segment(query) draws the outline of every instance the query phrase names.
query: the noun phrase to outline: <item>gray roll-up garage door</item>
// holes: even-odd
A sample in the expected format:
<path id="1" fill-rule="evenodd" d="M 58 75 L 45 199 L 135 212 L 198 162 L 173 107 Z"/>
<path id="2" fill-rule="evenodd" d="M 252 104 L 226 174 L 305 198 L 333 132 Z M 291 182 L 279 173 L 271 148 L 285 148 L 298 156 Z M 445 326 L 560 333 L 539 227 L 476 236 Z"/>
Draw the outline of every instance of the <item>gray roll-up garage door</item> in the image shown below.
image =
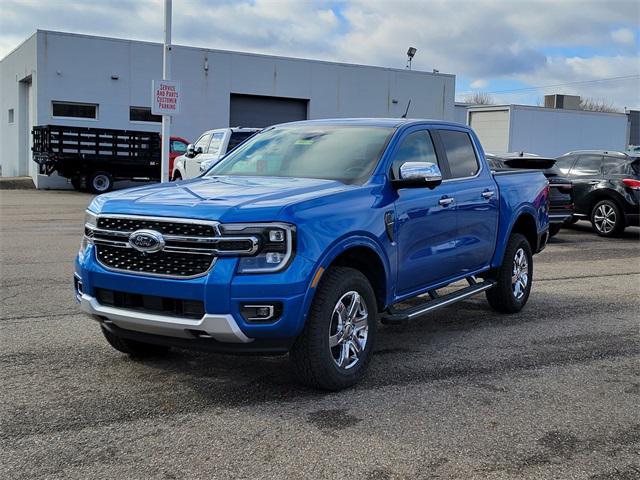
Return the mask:
<path id="1" fill-rule="evenodd" d="M 234 127 L 238 126 L 245 127 L 266 127 L 275 124 L 303 120 L 307 120 L 307 110 L 308 100 L 277 97 L 261 96 L 238 94 L 231 94 L 230 101 L 230 121 L 229 126 Z"/>

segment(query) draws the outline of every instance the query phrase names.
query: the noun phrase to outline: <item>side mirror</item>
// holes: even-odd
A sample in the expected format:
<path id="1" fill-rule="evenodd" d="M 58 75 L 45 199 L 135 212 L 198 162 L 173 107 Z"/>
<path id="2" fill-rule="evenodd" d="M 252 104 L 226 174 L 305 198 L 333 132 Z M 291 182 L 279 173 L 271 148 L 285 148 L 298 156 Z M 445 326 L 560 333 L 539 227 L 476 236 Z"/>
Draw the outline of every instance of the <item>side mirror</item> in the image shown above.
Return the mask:
<path id="1" fill-rule="evenodd" d="M 188 144 L 187 147 L 186 152 L 186 156 L 190 158 L 194 157 L 195 155 L 195 148 L 194 144 Z"/>
<path id="2" fill-rule="evenodd" d="M 202 153 L 202 147 L 197 147 L 196 148 L 194 144 L 188 144 L 186 152 L 186 156 L 190 158 L 192 158 L 201 153 Z"/>
<path id="3" fill-rule="evenodd" d="M 405 162 L 399 167 L 398 178 L 392 181 L 398 188 L 411 187 L 426 187 L 432 189 L 439 185 L 442 181 L 442 174 L 437 164 L 429 162 Z"/>

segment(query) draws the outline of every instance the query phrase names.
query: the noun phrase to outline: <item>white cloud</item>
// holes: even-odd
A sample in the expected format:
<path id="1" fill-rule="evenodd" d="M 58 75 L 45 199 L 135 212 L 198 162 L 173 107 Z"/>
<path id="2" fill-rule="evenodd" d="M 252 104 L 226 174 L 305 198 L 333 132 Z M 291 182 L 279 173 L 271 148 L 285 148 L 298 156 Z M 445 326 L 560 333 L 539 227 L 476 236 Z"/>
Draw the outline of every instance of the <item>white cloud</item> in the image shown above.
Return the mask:
<path id="1" fill-rule="evenodd" d="M 640 16 L 640 3 L 636 0 L 430 0 L 344 0 L 330 3 L 320 0 L 225 0 L 214 2 L 203 0 L 174 1 L 174 42 L 181 44 L 403 68 L 406 61 L 405 51 L 409 45 L 418 49 L 413 65 L 414 69 L 430 71 L 434 68 L 472 80 L 472 88 L 484 89 L 496 80 L 519 80 L 533 86 L 588 80 L 640 72 L 636 39 L 637 20 Z M 46 2 L 33 0 L 0 0 L 2 7 L 0 18 L 0 57 L 38 28 L 158 41 L 162 39 L 162 0 L 59 0 Z M 600 95 L 609 95 L 620 105 L 640 104 L 637 84 L 623 81 L 597 84 L 586 84 L 579 89 Z"/>
<path id="2" fill-rule="evenodd" d="M 488 81 L 483 79 L 476 79 L 470 83 L 470 87 L 474 89 L 483 89 L 487 87 L 488 85 Z"/>
<path id="3" fill-rule="evenodd" d="M 633 31 L 629 28 L 620 28 L 611 32 L 611 38 L 615 41 L 622 44 L 631 45 L 635 44 L 635 35 Z"/>

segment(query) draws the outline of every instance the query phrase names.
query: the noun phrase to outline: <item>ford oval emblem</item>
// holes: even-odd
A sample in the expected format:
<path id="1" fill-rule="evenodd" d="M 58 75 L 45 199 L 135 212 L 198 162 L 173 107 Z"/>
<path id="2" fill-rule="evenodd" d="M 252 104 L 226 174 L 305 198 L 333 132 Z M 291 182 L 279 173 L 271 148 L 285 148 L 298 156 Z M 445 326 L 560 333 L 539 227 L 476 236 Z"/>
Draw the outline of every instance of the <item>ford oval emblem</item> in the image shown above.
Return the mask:
<path id="1" fill-rule="evenodd" d="M 154 230 L 150 230 L 142 229 L 143 230 L 138 230 L 130 234 L 128 242 L 130 246 L 139 251 L 145 253 L 155 253 L 161 251 L 165 245 L 165 241 L 161 233 Z"/>

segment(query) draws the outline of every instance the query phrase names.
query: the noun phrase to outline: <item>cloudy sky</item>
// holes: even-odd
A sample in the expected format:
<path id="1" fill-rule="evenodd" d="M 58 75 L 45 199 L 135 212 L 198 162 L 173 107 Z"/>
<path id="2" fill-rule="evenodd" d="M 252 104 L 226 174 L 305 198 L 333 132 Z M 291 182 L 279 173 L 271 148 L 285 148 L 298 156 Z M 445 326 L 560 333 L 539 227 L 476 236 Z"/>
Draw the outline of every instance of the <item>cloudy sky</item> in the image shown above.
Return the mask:
<path id="1" fill-rule="evenodd" d="M 412 68 L 429 71 L 433 69 L 456 75 L 458 99 L 462 100 L 467 92 L 477 91 L 490 92 L 495 101 L 537 104 L 545 93 L 577 94 L 611 103 L 619 107 L 640 107 L 640 1 L 636 0 L 351 0 L 326 2 L 309 0 L 173 0 L 173 37 L 176 44 L 405 68 L 407 46 L 418 48 Z M 0 0 L 0 57 L 4 56 L 38 28 L 155 41 L 162 41 L 162 0 Z"/>

